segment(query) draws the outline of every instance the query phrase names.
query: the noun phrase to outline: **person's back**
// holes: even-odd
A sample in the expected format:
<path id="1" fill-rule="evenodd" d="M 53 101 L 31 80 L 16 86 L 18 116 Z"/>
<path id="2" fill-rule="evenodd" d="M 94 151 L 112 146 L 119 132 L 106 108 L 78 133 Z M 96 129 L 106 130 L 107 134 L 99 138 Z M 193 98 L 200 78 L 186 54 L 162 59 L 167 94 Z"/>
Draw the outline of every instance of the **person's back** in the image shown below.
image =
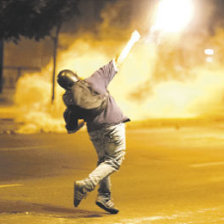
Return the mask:
<path id="1" fill-rule="evenodd" d="M 108 93 L 107 104 L 106 108 L 99 114 L 92 119 L 88 120 L 87 119 L 87 123 L 88 131 L 91 131 L 96 130 L 102 127 L 113 125 L 129 121 L 129 120 L 130 119 L 123 115 L 122 111 L 121 110 L 116 103 L 114 99 L 108 91 L 108 86 L 118 71 L 114 60 L 112 60 L 107 64 L 102 67 L 95 72 L 88 78 L 86 80 L 92 87 L 94 90 L 101 94 L 103 94 Z"/>

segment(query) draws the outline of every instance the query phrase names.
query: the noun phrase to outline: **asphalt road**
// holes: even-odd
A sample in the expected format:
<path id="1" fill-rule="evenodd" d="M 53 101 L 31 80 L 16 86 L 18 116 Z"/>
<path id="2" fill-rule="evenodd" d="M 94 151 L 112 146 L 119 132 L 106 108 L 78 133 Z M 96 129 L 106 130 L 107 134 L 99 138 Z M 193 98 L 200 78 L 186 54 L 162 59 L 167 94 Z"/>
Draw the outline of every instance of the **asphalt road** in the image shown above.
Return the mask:
<path id="1" fill-rule="evenodd" d="M 82 131 L 74 135 L 60 134 L 46 134 L 22 135 L 1 133 L 0 138 L 0 224 L 64 224 L 80 224 L 84 223 L 105 224 L 185 224 L 219 224 L 224 223 L 224 129 L 220 126 L 196 126 L 176 127 L 172 126 L 143 129 L 127 129 L 127 151 L 126 158 L 119 172 L 112 175 L 113 198 L 121 213 L 115 215 L 109 215 L 95 205 L 96 190 L 89 194 L 87 199 L 83 200 L 78 208 L 73 208 L 73 185 L 74 181 L 85 177 L 96 166 L 96 155 L 86 132 Z"/>

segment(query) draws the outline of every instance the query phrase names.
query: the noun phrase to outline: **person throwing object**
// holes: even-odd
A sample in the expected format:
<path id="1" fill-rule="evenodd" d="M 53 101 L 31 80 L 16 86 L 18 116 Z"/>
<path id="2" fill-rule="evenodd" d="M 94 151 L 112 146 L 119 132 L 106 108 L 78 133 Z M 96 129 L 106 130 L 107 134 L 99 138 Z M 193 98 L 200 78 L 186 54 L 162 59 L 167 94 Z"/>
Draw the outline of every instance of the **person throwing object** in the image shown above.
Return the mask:
<path id="1" fill-rule="evenodd" d="M 63 70 L 58 73 L 58 84 L 65 89 L 65 94 L 63 95 L 63 99 L 66 106 L 64 117 L 68 133 L 76 133 L 86 122 L 88 133 L 98 156 L 97 167 L 84 179 L 75 181 L 74 188 L 74 205 L 76 208 L 84 197 L 86 197 L 87 193 L 93 191 L 97 185 L 99 185 L 96 203 L 99 207 L 112 214 L 116 214 L 120 211 L 116 208 L 111 198 L 111 190 L 110 175 L 119 170 L 119 169 L 124 158 L 126 146 L 125 139 L 125 123 L 131 120 L 124 115 L 107 89 L 109 84 L 116 74 L 120 65 L 124 60 L 128 52 L 132 46 L 140 37 L 136 30 L 132 35 L 131 38 L 119 57 L 110 61 L 110 62 L 99 69 L 89 77 L 83 80 L 80 79 L 79 76 L 70 70 Z"/>

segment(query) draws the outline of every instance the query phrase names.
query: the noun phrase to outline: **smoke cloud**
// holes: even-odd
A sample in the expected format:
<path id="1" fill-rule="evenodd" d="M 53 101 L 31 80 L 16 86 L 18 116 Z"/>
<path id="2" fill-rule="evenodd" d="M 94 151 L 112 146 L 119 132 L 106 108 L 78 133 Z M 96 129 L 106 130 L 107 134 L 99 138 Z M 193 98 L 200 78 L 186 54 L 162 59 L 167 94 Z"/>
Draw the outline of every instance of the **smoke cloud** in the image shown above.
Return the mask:
<path id="1" fill-rule="evenodd" d="M 119 72 L 109 86 L 110 91 L 125 114 L 133 120 L 143 120 L 153 118 L 195 118 L 203 116 L 221 116 L 223 111 L 224 77 L 224 67 L 221 62 L 223 57 L 222 53 L 224 46 L 223 41 L 224 33 L 224 29 L 217 29 L 215 35 L 211 36 L 208 32 L 200 32 L 192 34 L 186 34 L 176 37 L 168 37 L 164 39 L 159 46 L 153 44 L 148 42 L 143 39 L 135 45 Z M 128 39 L 131 33 L 135 28 L 136 21 L 124 22 L 126 18 L 120 17 L 121 13 L 125 6 L 124 2 L 114 5 L 108 5 L 102 13 L 103 22 L 99 26 L 97 33 L 80 31 L 74 36 L 63 34 L 60 35 L 60 45 L 70 47 L 58 51 L 57 72 L 63 69 L 70 69 L 76 71 L 80 76 L 84 78 L 90 75 L 101 66 L 110 61 L 113 57 L 117 56 Z M 62 100 L 63 89 L 56 85 L 56 100 L 52 106 L 50 102 L 51 98 L 51 86 L 52 62 L 44 68 L 41 73 L 32 74 L 26 74 L 19 79 L 16 90 L 15 99 L 15 103 L 18 110 L 16 121 L 22 124 L 19 133 L 48 132 L 65 132 L 64 123 L 62 116 L 65 107 Z M 206 62 L 205 48 L 213 48 L 216 52 L 210 63 Z M 144 26 L 141 30 L 146 30 Z"/>

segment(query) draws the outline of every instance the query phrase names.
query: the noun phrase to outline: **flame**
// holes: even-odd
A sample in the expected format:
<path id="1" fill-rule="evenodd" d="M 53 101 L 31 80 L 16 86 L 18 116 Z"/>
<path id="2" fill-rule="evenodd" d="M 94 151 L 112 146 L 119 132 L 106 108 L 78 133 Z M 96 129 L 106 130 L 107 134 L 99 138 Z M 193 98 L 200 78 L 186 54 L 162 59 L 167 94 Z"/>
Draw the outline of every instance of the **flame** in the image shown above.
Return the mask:
<path id="1" fill-rule="evenodd" d="M 188 25 L 191 20 L 193 17 L 194 12 L 193 7 L 192 0 L 161 0 L 159 3 L 156 16 L 155 18 L 155 22 L 153 26 L 154 29 L 159 30 L 166 32 L 178 32 Z"/>
<path id="2" fill-rule="evenodd" d="M 119 57 L 118 58 L 118 64 L 122 63 L 127 56 L 134 44 L 140 39 L 140 35 L 138 31 L 136 29 L 132 34 L 130 39 L 123 50 L 122 51 Z"/>

